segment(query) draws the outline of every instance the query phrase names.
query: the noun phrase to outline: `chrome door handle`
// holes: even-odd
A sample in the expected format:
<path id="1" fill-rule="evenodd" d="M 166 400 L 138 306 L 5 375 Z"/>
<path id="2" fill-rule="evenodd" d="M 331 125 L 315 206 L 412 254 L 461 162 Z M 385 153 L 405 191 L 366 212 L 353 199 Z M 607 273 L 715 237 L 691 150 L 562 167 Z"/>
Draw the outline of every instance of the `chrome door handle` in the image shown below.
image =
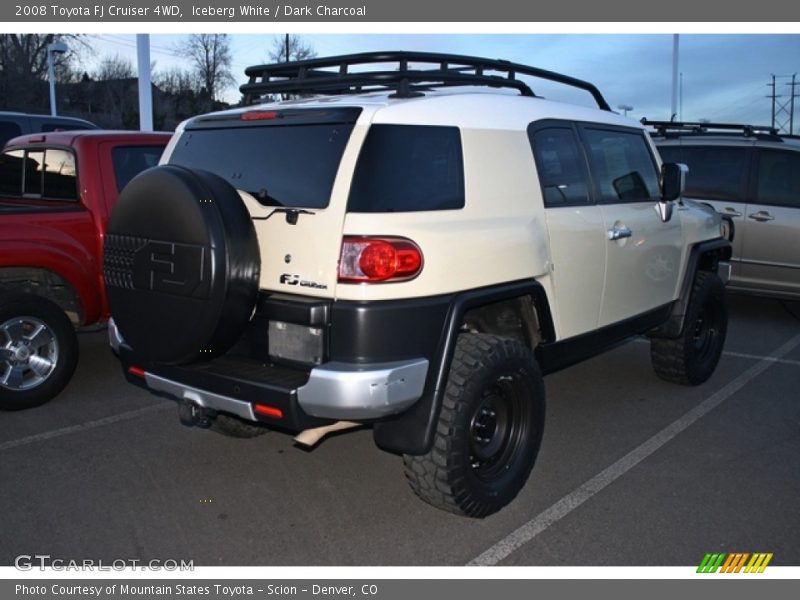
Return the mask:
<path id="1" fill-rule="evenodd" d="M 609 241 L 619 240 L 624 238 L 628 238 L 632 236 L 632 230 L 627 227 L 615 227 L 607 231 Z"/>
<path id="2" fill-rule="evenodd" d="M 760 211 L 749 215 L 749 218 L 760 222 L 764 222 L 776 219 L 766 211 Z"/>
<path id="3" fill-rule="evenodd" d="M 722 214 L 727 216 L 738 217 L 742 216 L 742 213 L 736 210 L 731 207 L 727 207 L 717 212 L 719 212 Z"/>

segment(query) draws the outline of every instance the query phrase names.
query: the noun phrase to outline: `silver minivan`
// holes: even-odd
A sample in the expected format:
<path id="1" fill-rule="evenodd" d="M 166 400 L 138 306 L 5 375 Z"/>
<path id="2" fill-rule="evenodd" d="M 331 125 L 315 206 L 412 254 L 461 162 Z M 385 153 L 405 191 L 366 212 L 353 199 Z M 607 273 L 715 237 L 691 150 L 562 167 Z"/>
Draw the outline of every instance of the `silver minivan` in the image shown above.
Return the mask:
<path id="1" fill-rule="evenodd" d="M 732 275 L 728 289 L 794 299 L 800 298 L 800 139 L 796 136 L 781 136 L 772 128 L 727 124 L 658 122 L 643 120 L 644 124 L 654 127 L 653 138 L 664 161 L 684 163 L 688 166 L 685 196 L 711 205 L 720 213 L 731 218 L 736 228 L 733 242 Z"/>

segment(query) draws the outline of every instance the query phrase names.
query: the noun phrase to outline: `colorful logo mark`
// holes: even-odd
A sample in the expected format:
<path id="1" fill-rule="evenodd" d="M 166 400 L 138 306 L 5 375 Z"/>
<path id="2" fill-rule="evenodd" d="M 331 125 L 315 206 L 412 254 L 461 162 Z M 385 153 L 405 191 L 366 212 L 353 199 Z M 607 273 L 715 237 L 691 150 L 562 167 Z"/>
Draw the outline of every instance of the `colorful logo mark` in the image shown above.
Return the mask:
<path id="1" fill-rule="evenodd" d="M 698 573 L 715 573 L 719 570 L 720 573 L 763 573 L 773 556 L 773 553 L 732 553 L 728 554 L 724 553 L 707 553 L 704 557 L 697 570 Z"/>

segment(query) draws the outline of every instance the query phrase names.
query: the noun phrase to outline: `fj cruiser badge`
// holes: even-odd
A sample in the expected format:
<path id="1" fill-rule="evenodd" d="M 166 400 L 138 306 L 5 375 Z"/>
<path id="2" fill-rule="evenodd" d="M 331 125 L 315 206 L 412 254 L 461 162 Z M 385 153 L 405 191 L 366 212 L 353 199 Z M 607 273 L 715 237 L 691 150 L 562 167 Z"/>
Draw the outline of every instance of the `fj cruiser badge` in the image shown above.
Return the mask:
<path id="1" fill-rule="evenodd" d="M 279 283 L 290 285 L 299 285 L 300 287 L 304 287 L 316 289 L 327 289 L 327 285 L 315 282 L 304 280 L 298 275 L 294 274 L 287 274 L 285 273 L 280 276 Z"/>

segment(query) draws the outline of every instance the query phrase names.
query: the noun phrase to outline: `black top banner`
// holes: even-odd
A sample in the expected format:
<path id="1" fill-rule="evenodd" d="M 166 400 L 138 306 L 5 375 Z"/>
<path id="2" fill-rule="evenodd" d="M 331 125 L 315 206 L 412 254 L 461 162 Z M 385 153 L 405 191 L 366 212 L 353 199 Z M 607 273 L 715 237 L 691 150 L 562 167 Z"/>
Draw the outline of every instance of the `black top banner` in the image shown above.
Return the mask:
<path id="1" fill-rule="evenodd" d="M 721 0 L 673 0 L 657 2 L 643 2 L 639 0 L 605 0 L 601 2 L 570 0 L 523 2 L 519 0 L 405 0 L 392 2 L 384 0 L 240 0 L 123 0 L 116 2 L 89 0 L 13 0 L 0 6 L 0 19 L 7 24 L 55 22 L 67 23 L 108 22 L 353 22 L 515 22 L 676 22 L 737 23 L 770 22 L 785 23 L 800 22 L 800 3 L 783 0 L 761 0 L 755 3 L 737 3 Z"/>

